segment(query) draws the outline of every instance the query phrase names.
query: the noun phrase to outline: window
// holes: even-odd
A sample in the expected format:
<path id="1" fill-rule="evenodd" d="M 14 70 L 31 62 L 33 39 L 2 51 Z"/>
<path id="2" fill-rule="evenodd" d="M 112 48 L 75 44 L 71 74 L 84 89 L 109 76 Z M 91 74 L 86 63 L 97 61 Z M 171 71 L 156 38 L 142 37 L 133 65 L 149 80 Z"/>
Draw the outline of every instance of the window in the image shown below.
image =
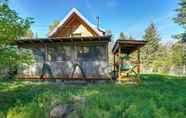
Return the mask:
<path id="1" fill-rule="evenodd" d="M 89 52 L 89 48 L 87 47 L 80 47 L 79 49 L 79 53 L 82 54 L 88 54 Z"/>
<path id="2" fill-rule="evenodd" d="M 73 59 L 72 55 L 73 53 L 73 48 L 71 46 L 67 46 L 58 45 L 50 47 L 48 49 L 48 57 L 49 61 L 55 62 L 57 61 L 61 62 L 59 61 L 68 61 Z"/>
<path id="3" fill-rule="evenodd" d="M 81 37 L 81 33 L 74 33 L 73 32 L 72 37 Z"/>
<path id="4" fill-rule="evenodd" d="M 43 48 L 32 48 L 33 53 L 35 61 L 38 62 L 43 62 L 45 58 L 45 53 Z"/>
<path id="5" fill-rule="evenodd" d="M 92 60 L 90 61 L 99 60 L 106 60 L 106 50 L 105 46 L 80 46 L 78 49 L 78 55 L 77 55 L 79 60 L 85 61 Z"/>
<path id="6" fill-rule="evenodd" d="M 63 61 L 65 57 L 64 56 L 65 51 L 63 47 L 55 46 L 57 47 L 50 47 L 48 50 L 48 60 L 53 62 L 56 61 Z"/>

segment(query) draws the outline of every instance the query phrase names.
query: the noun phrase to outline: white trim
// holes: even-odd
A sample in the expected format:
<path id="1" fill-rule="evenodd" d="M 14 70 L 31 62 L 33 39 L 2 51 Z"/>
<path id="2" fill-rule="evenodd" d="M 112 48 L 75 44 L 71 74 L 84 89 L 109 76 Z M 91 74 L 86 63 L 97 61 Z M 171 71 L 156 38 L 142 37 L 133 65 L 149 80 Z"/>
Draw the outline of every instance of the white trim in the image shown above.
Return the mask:
<path id="1" fill-rule="evenodd" d="M 49 35 L 50 38 L 58 29 L 59 28 L 64 25 L 64 24 L 69 17 L 74 13 L 75 13 L 89 26 L 100 36 L 103 36 L 103 32 L 99 31 L 97 28 L 97 26 L 89 22 L 76 8 L 73 8 L 65 17 L 59 24 L 60 25 L 57 25 L 54 29 Z M 102 29 L 101 29 L 101 30 L 105 31 Z"/>

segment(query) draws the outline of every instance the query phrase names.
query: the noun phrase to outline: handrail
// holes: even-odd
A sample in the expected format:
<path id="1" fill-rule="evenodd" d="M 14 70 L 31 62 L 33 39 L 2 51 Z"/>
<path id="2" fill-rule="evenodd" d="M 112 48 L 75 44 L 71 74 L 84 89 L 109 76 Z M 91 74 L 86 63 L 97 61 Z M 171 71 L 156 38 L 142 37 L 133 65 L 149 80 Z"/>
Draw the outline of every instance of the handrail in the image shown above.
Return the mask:
<path id="1" fill-rule="evenodd" d="M 119 61 L 114 64 L 112 65 L 116 66 L 120 64 L 129 64 L 127 62 L 123 61 Z M 141 63 L 140 61 L 131 61 L 130 60 L 131 64 L 136 64 L 137 65 Z"/>

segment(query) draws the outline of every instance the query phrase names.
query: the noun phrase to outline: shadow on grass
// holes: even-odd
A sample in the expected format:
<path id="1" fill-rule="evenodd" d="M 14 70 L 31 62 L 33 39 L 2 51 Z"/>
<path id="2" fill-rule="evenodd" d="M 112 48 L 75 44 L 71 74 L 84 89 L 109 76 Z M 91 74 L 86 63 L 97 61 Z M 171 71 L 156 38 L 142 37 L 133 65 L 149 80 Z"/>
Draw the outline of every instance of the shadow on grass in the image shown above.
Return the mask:
<path id="1" fill-rule="evenodd" d="M 4 82 L 0 84 L 0 111 L 7 113 L 10 108 L 15 106 L 17 103 L 26 104 L 32 101 L 34 97 L 35 97 L 44 92 L 44 91 L 47 86 L 48 85 L 43 85 L 25 84 L 24 82 L 10 81 L 8 82 Z M 1 86 L 2 85 L 4 86 Z"/>
<path id="2" fill-rule="evenodd" d="M 41 100 L 38 101 L 38 103 L 44 103 L 45 109 L 50 109 L 50 104 L 47 104 L 45 101 L 51 102 L 53 97 L 56 99 L 62 100 L 60 102 L 64 103 L 68 101 L 73 95 L 78 96 L 85 96 L 86 102 L 82 110 L 82 114 L 86 117 L 92 116 L 97 117 L 124 117 L 123 114 L 127 117 L 127 115 L 136 114 L 137 117 L 141 114 L 145 114 L 148 110 L 147 116 L 145 117 L 150 117 L 152 111 L 155 112 L 159 110 L 160 108 L 165 110 L 166 112 L 174 114 L 178 112 L 182 113 L 186 116 L 186 91 L 185 93 L 186 87 L 186 78 L 182 78 L 173 76 L 151 74 L 148 75 L 141 75 L 142 80 L 136 85 L 129 85 L 121 84 L 121 85 L 110 83 L 112 84 L 100 84 L 84 86 L 70 86 L 68 85 L 61 88 L 62 84 L 30 84 L 23 82 L 16 81 L 4 82 L 0 83 L 0 96 L 0 111 L 7 113 L 9 109 L 13 108 L 20 103 L 27 107 L 29 110 L 33 110 L 28 105 L 28 103 L 34 103 L 33 100 L 35 97 L 39 97 Z M 46 92 L 47 94 L 43 93 Z M 44 111 L 50 111 L 46 110 Z"/>
<path id="3" fill-rule="evenodd" d="M 186 117 L 186 78 L 182 78 L 173 76 L 160 75 L 154 74 L 150 74 L 148 75 L 141 75 L 142 79 L 139 84 L 135 85 L 118 85 L 114 84 L 106 85 L 91 86 L 87 89 L 85 91 L 84 95 L 86 95 L 86 104 L 82 111 L 86 118 L 87 117 L 92 116 L 100 118 L 102 117 L 107 118 L 107 117 L 111 118 L 124 117 L 132 117 L 145 118 L 162 116 L 171 117 Z"/>

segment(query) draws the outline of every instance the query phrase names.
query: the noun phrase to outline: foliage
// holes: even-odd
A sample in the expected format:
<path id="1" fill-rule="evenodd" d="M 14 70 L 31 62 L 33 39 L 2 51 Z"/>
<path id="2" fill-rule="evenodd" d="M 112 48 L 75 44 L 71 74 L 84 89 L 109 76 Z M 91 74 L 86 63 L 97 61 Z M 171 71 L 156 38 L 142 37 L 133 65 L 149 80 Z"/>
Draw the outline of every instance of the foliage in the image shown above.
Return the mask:
<path id="1" fill-rule="evenodd" d="M 180 0 L 180 4 L 179 2 L 180 8 L 177 9 L 176 12 L 177 10 L 177 15 L 174 19 L 174 21 L 185 29 L 186 29 L 186 0 Z"/>
<path id="2" fill-rule="evenodd" d="M 169 73 L 170 69 L 172 66 L 173 65 L 172 60 L 171 54 L 170 51 L 172 50 L 167 47 L 165 46 L 167 45 L 160 45 L 157 53 L 155 57 L 154 58 L 152 66 L 152 69 L 153 67 L 155 71 L 161 73 Z"/>
<path id="3" fill-rule="evenodd" d="M 186 63 L 184 59 L 184 57 L 186 57 L 183 49 L 184 47 L 184 43 L 183 43 L 186 38 L 186 0 L 180 0 L 180 4 L 179 2 L 180 7 L 175 11 L 177 11 L 177 15 L 174 19 L 175 23 L 176 23 L 184 28 L 185 31 L 175 36 L 174 37 L 178 40 L 171 44 L 171 46 L 162 45 L 162 43 L 160 43 L 160 39 L 155 26 L 156 25 L 152 24 L 146 29 L 144 37 L 144 40 L 148 41 L 147 45 L 142 49 L 142 58 L 144 69 L 145 67 L 149 67 L 153 68 L 153 71 L 156 72 L 168 73 L 169 72 L 171 68 L 176 68 L 180 67 L 184 68 L 184 66 Z"/>
<path id="4" fill-rule="evenodd" d="M 49 27 L 48 31 L 48 35 L 53 31 L 55 27 L 59 25 L 60 21 L 58 20 L 54 20 L 50 26 Z"/>
<path id="5" fill-rule="evenodd" d="M 131 36 L 129 36 L 128 40 L 136 40 Z"/>
<path id="6" fill-rule="evenodd" d="M 175 22 L 176 23 L 182 27 L 184 28 L 184 32 L 179 34 L 175 36 L 178 40 L 179 39 L 183 40 L 183 42 L 186 42 L 186 0 L 180 0 L 179 6 L 180 6 L 177 10 L 176 8 L 177 16 L 173 19 Z"/>
<path id="7" fill-rule="evenodd" d="M 28 55 L 24 52 L 26 51 L 18 51 L 16 47 L 12 46 L 11 43 L 18 39 L 25 34 L 28 29 L 30 28 L 30 24 L 32 23 L 32 19 L 31 18 L 27 18 L 23 19 L 24 18 L 19 17 L 15 11 L 9 8 L 8 3 L 9 2 L 4 2 L 0 4 L 0 58 L 2 63 L 0 65 L 0 69 L 10 67 L 8 66 L 15 67 L 16 67 L 19 62 L 22 61 L 26 62 L 29 60 L 27 57 L 31 58 L 30 57 L 30 55 Z M 27 61 L 25 61 L 26 59 Z"/>
<path id="8" fill-rule="evenodd" d="M 182 66 L 185 60 L 183 60 L 183 54 L 182 47 L 183 49 L 182 44 L 181 42 L 177 42 L 171 47 L 172 51 L 172 64 L 175 66 Z"/>
<path id="9" fill-rule="evenodd" d="M 14 41 L 14 40 L 19 38 L 24 35 L 27 30 L 30 26 L 31 20 L 31 18 L 21 19 L 23 18 L 19 17 L 15 11 L 10 9 L 8 5 L 9 4 L 0 4 L 0 40 L 1 38 L 0 43 L 0 48 L 2 48 L 7 45 L 12 41 Z"/>
<path id="10" fill-rule="evenodd" d="M 112 31 L 110 29 L 105 31 L 105 35 L 112 35 Z"/>
<path id="11" fill-rule="evenodd" d="M 125 35 L 122 31 L 120 34 L 120 39 L 123 40 L 127 40 L 127 36 L 125 36 Z"/>
<path id="12" fill-rule="evenodd" d="M 129 37 L 127 36 L 122 32 L 120 34 L 120 39 L 123 40 L 136 40 L 133 38 L 134 37 L 130 35 Z"/>
<path id="13" fill-rule="evenodd" d="M 182 63 L 179 63 L 185 66 L 184 69 L 185 67 L 185 71 L 186 69 L 186 63 L 184 59 L 185 59 L 186 55 L 186 53 L 183 53 L 182 52 L 184 52 L 184 50 L 183 50 L 186 40 L 186 0 L 180 0 L 179 4 L 179 8 L 177 10 L 176 8 L 177 15 L 173 20 L 179 25 L 184 28 L 184 32 L 176 35 L 175 37 L 180 40 L 182 40 L 178 42 L 183 44 L 181 44 L 181 45 L 177 47 L 177 48 L 181 46 L 182 49 L 181 52 L 179 52 L 180 53 L 182 53 L 182 59 L 183 60 Z M 178 58 L 181 56 L 179 54 Z M 180 62 L 180 59 L 178 59 L 179 60 Z"/>
<path id="14" fill-rule="evenodd" d="M 50 111 L 53 105 L 57 103 L 61 103 L 63 104 L 68 103 L 70 99 L 74 96 L 80 96 L 85 97 L 85 104 L 79 104 L 78 108 L 81 114 L 86 118 L 121 118 L 125 117 L 130 118 L 147 118 L 151 117 L 160 118 L 160 117 L 165 118 L 175 118 L 186 117 L 186 96 L 185 92 L 186 86 L 186 78 L 182 78 L 174 76 L 160 75 L 142 75 L 142 80 L 139 84 L 135 85 L 130 84 L 130 85 L 123 84 L 119 85 L 114 83 L 90 85 L 83 86 L 77 85 L 66 85 L 58 83 L 44 83 L 26 82 L 20 81 L 0 82 L 0 99 L 1 103 L 0 112 L 2 115 L 6 113 L 8 118 L 24 118 L 22 117 L 31 118 L 47 118 Z"/>
<path id="15" fill-rule="evenodd" d="M 0 53 L 1 54 L 0 59 L 1 60 L 5 60 L 1 62 L 0 67 L 3 67 L 1 68 L 0 69 L 1 69 L 5 66 L 9 65 L 9 67 L 13 67 L 17 65 L 24 64 L 31 64 L 32 62 L 32 60 L 29 60 L 33 58 L 32 56 L 33 56 L 31 51 L 29 50 L 24 49 L 20 50 L 16 50 L 18 49 L 14 47 L 9 47 L 7 48 Z"/>
<path id="16" fill-rule="evenodd" d="M 147 41 L 147 44 L 143 47 L 141 57 L 142 57 L 143 65 L 147 67 L 151 67 L 155 66 L 154 63 L 155 60 L 156 62 L 156 59 L 158 56 L 160 52 L 159 50 L 160 48 L 160 38 L 157 31 L 155 24 L 152 23 L 145 31 L 144 40 Z"/>
<path id="17" fill-rule="evenodd" d="M 31 29 L 28 29 L 24 35 L 25 38 L 34 38 L 34 34 Z"/>

